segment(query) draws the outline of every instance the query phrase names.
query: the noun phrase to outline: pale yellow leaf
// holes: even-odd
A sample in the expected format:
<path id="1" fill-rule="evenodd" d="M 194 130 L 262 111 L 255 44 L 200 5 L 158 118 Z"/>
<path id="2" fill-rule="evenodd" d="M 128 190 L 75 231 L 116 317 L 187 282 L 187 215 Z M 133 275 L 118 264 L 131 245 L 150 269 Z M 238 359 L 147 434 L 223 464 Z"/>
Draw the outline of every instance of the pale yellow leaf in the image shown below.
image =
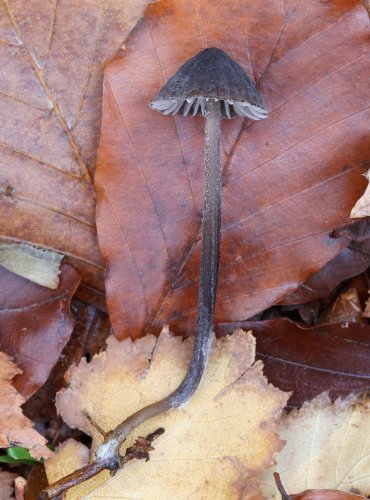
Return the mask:
<path id="1" fill-rule="evenodd" d="M 263 375 L 261 362 L 255 362 L 255 340 L 251 334 L 238 329 L 233 335 L 214 341 L 208 368 L 199 388 L 189 402 L 179 409 L 162 414 L 138 427 L 121 451 L 132 444 L 134 437 L 146 435 L 159 427 L 165 427 L 165 433 L 157 439 L 149 462 L 134 461 L 128 464 L 112 478 L 106 472 L 69 491 L 67 499 L 93 498 L 192 499 L 259 498 L 257 478 L 260 472 L 273 464 L 275 454 L 285 444 L 277 437 L 276 430 L 281 414 L 289 395 L 269 385 Z M 149 403 L 159 400 L 175 389 L 186 374 L 192 350 L 193 339 L 183 340 L 164 330 L 158 339 L 149 335 L 134 342 L 128 339 L 120 343 L 114 338 L 109 338 L 107 351 L 95 357 L 89 364 L 84 361 L 69 371 L 69 387 L 58 394 L 57 408 L 67 423 L 93 435 L 93 448 L 101 442 L 101 437 L 82 413 L 86 410 L 103 429 L 110 430 L 134 411 Z M 47 462 L 47 475 L 54 482 L 68 466 L 70 460 L 65 448 L 59 457 Z M 70 444 L 70 456 L 75 455 L 75 445 Z"/>
<path id="2" fill-rule="evenodd" d="M 359 494 L 367 497 L 370 493 L 370 404 L 369 395 L 359 396 L 352 395 L 343 400 L 339 399 L 333 404 L 325 392 L 309 403 L 305 403 L 301 410 L 293 410 L 283 421 L 279 431 L 279 436 L 288 442 L 282 452 L 278 455 L 276 469 L 279 473 L 285 489 L 290 495 L 311 489 L 329 489 L 346 491 Z M 260 479 L 263 485 L 262 490 L 266 499 L 280 499 L 275 485 L 271 470 L 264 473 Z"/>

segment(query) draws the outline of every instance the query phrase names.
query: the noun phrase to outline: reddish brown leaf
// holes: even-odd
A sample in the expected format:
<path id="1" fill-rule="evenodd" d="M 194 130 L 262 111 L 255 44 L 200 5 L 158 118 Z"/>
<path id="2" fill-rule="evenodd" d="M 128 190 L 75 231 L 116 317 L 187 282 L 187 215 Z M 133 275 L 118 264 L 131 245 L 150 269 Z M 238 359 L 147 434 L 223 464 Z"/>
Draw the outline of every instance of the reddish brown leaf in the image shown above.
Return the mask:
<path id="1" fill-rule="evenodd" d="M 3 241 L 25 242 L 58 251 L 69 256 L 92 286 L 103 288 L 102 265 L 96 238 L 94 210 L 95 200 L 89 170 L 93 169 L 99 136 L 103 66 L 104 62 L 114 54 L 136 22 L 148 0 L 119 0 L 76 2 L 6 0 L 0 4 L 0 111 L 3 126 L 0 131 L 0 237 Z"/>
<path id="2" fill-rule="evenodd" d="M 303 328 L 286 319 L 252 322 L 244 322 L 219 325 L 219 333 L 224 334 L 233 332 L 235 328 L 251 329 L 257 340 L 257 358 L 263 360 L 265 373 L 270 382 L 285 391 L 294 391 L 289 401 L 289 406 L 300 406 L 305 400 L 310 400 L 324 391 L 328 391 L 332 399 L 347 395 L 356 390 L 370 388 L 370 369 L 369 365 L 370 349 L 370 326 L 356 323 L 335 323 L 323 325 L 313 328 Z"/>
<path id="3" fill-rule="evenodd" d="M 29 398 L 46 380 L 52 368 L 57 361 L 63 348 L 71 335 L 74 323 L 70 310 L 70 301 L 80 281 L 80 277 L 73 267 L 64 264 L 60 276 L 60 285 L 55 291 L 39 286 L 0 267 L 0 341 L 0 350 L 11 356 L 23 373 L 15 378 L 14 385 L 25 398 Z"/>
<path id="4" fill-rule="evenodd" d="M 223 123 L 224 188 L 221 263 L 216 319 L 220 322 L 245 319 L 281 300 L 343 250 L 348 242 L 328 236 L 335 229 L 348 224 L 350 208 L 364 190 L 367 181 L 362 177 L 367 129 L 366 111 L 367 89 L 364 53 L 368 19 L 364 7 L 355 1 L 270 2 L 226 0 L 222 5 L 208 0 L 163 0 L 149 6 L 143 21 L 129 38 L 128 47 L 106 68 L 102 131 L 96 180 L 98 203 L 97 219 L 100 244 L 108 269 L 107 281 L 108 306 L 116 336 L 139 335 L 169 322 L 182 333 L 192 331 L 196 314 L 200 244 L 199 228 L 203 194 L 203 118 L 164 117 L 148 108 L 148 102 L 180 65 L 203 47 L 216 46 L 225 50 L 248 71 L 252 70 L 270 110 L 269 120 L 251 124 L 238 119 Z"/>

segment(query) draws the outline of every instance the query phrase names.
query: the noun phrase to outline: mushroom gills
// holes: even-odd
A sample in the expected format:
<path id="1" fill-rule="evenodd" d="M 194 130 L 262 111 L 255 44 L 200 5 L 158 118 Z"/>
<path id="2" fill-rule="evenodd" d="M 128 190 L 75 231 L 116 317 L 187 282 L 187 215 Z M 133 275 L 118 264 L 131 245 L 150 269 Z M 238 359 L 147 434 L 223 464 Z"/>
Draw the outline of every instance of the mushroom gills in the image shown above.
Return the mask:
<path id="1" fill-rule="evenodd" d="M 205 108 L 206 100 L 211 100 L 214 98 L 206 98 L 202 96 L 197 97 L 191 97 L 184 99 L 155 100 L 150 103 L 151 107 L 165 115 L 173 115 L 180 114 L 184 116 L 193 115 L 191 116 L 201 115 L 205 116 Z M 220 99 L 222 116 L 230 119 L 236 116 L 240 116 L 254 120 L 258 120 L 266 118 L 268 114 L 267 110 L 263 108 L 247 102 L 235 101 Z"/>

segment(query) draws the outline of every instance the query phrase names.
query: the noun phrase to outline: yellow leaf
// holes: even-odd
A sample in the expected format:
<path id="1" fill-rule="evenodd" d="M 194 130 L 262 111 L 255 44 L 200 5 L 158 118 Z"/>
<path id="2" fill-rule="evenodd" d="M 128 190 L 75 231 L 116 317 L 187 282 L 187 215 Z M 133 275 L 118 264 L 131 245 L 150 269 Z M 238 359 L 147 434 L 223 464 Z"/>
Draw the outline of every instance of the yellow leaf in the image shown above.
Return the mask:
<path id="1" fill-rule="evenodd" d="M 309 403 L 305 403 L 300 411 L 294 410 L 284 419 L 279 431 L 279 436 L 287 441 L 285 448 L 278 456 L 276 470 L 280 475 L 284 488 L 290 495 L 311 489 L 332 489 L 361 494 L 367 497 L 370 493 L 370 441 L 369 437 L 370 419 L 370 406 L 369 395 L 360 396 L 352 395 L 343 400 L 339 399 L 332 403 L 325 392 Z M 265 499 L 279 498 L 271 471 L 266 471 L 260 479 L 263 485 L 262 489 Z"/>
<path id="2" fill-rule="evenodd" d="M 238 329 L 232 336 L 224 337 L 214 342 L 207 370 L 198 390 L 187 404 L 180 408 L 155 417 L 138 427 L 121 451 L 132 444 L 134 437 L 144 436 L 162 426 L 166 432 L 156 440 L 148 462 L 135 461 L 128 464 L 112 478 L 105 472 L 69 491 L 67 499 L 93 498 L 188 499 L 213 498 L 256 498 L 258 491 L 257 476 L 274 462 L 274 455 L 284 444 L 277 436 L 276 431 L 280 416 L 289 395 L 269 385 L 263 375 L 261 362 L 255 362 L 255 340 L 251 334 Z M 148 336 L 133 342 L 128 339 L 120 343 L 112 336 L 108 341 L 107 351 L 95 357 L 89 364 L 85 361 L 68 371 L 69 387 L 58 394 L 57 406 L 65 421 L 72 427 L 78 427 L 93 436 L 93 449 L 101 442 L 101 437 L 84 416 L 84 410 L 105 430 L 110 430 L 133 412 L 147 404 L 159 400 L 176 388 L 186 374 L 192 350 L 193 339 L 182 340 L 164 329 L 158 339 Z M 53 482 L 61 476 L 61 467 L 67 474 L 73 467 L 68 467 L 71 456 L 76 456 L 75 445 L 70 444 L 70 457 L 64 447 L 63 453 L 47 462 L 48 479 Z M 82 466 L 87 461 L 81 460 L 78 465 Z"/>

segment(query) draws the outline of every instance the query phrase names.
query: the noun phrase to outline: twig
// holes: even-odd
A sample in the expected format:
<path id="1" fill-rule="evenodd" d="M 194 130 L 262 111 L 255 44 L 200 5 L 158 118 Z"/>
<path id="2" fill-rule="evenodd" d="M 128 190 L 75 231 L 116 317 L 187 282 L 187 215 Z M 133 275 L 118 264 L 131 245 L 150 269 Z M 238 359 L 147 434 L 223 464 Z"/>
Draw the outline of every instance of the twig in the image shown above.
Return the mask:
<path id="1" fill-rule="evenodd" d="M 91 463 L 82 468 L 77 470 L 57 481 L 42 491 L 38 496 L 38 500 L 47 500 L 62 494 L 65 491 L 89 479 L 104 470 L 109 470 L 114 473 L 117 469 L 130 461 L 134 459 L 142 459 L 149 460 L 149 452 L 154 449 L 151 445 L 155 439 L 164 433 L 164 428 L 159 428 L 154 432 L 149 434 L 145 437 L 138 437 L 133 446 L 128 448 L 124 456 L 119 458 L 118 463 L 116 457 L 110 460 L 102 461 L 95 460 Z"/>

